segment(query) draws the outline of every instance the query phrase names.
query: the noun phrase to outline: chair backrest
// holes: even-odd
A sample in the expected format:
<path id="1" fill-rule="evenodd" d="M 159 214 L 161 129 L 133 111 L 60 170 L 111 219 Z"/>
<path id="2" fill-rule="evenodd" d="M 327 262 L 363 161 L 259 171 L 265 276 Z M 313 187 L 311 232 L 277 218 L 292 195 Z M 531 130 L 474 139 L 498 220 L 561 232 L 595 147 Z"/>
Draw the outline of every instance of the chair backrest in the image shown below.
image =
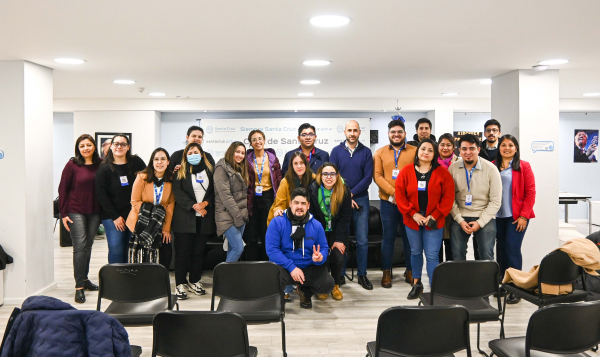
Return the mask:
<path id="1" fill-rule="evenodd" d="M 282 308 L 284 305 L 284 294 L 281 286 L 279 268 L 274 262 L 237 262 L 221 263 L 216 266 L 213 272 L 213 288 L 211 306 L 211 310 L 214 310 L 214 300 L 216 296 L 227 299 L 242 301 L 265 299 L 270 297 L 279 296 Z"/>
<path id="2" fill-rule="evenodd" d="M 168 270 L 161 265 L 152 263 L 142 263 L 128 264 L 120 263 L 104 265 L 99 272 L 99 288 L 97 310 L 100 311 L 101 299 L 104 298 L 119 302 L 142 302 L 154 300 L 165 297 L 170 297 L 171 294 L 170 280 Z M 168 300 L 168 309 L 172 309 L 170 298 Z"/>
<path id="3" fill-rule="evenodd" d="M 383 233 L 382 222 L 380 212 L 380 210 L 373 206 L 369 206 L 369 221 L 368 228 L 369 226 L 368 235 L 371 236 L 381 236 Z"/>
<path id="4" fill-rule="evenodd" d="M 499 265 L 494 261 L 450 261 L 439 264 L 434 270 L 431 292 L 432 305 L 434 305 L 435 296 L 442 296 L 447 298 L 462 299 L 478 299 L 486 297 L 499 292 Z"/>
<path id="5" fill-rule="evenodd" d="M 433 356 L 448 355 L 466 349 L 469 357 L 471 356 L 469 332 L 469 314 L 465 307 L 457 305 L 451 306 L 421 306 L 393 307 L 386 310 L 381 314 L 378 320 L 375 357 L 379 356 L 379 351 L 405 356 Z M 435 343 L 432 343 L 432 336 L 435 336 Z"/>
<path id="6" fill-rule="evenodd" d="M 529 357 L 529 349 L 558 354 L 579 353 L 590 349 L 600 343 L 600 300 L 591 302 L 581 302 L 549 305 L 534 312 L 529 321 L 526 339 L 526 356 Z"/>
<path id="7" fill-rule="evenodd" d="M 575 282 L 582 274 L 582 268 L 576 265 L 572 260 L 568 254 L 560 250 L 556 250 L 546 255 L 541 261 L 539 269 L 538 282 L 547 284 L 558 285 L 569 284 Z"/>
<path id="8" fill-rule="evenodd" d="M 153 347 L 152 356 L 163 356 L 193 357 L 197 356 L 210 357 L 230 357 L 249 356 L 249 344 L 246 323 L 242 317 L 236 313 L 224 312 L 178 311 L 159 312 L 153 319 Z"/>

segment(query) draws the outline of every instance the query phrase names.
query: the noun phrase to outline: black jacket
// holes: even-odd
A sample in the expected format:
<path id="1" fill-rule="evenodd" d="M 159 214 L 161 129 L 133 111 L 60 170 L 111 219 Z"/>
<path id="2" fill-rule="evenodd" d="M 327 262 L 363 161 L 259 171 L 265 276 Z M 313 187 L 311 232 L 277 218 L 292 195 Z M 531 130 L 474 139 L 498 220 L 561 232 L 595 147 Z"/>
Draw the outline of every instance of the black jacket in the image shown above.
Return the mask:
<path id="1" fill-rule="evenodd" d="M 480 149 L 479 157 L 491 162 L 496 160 L 496 158 L 499 148 L 499 144 L 496 149 L 491 150 L 487 150 L 487 143 L 485 139 L 481 144 Z"/>
<path id="2" fill-rule="evenodd" d="M 418 146 L 419 142 L 420 142 L 417 134 L 414 134 L 413 139 L 412 141 L 408 141 L 407 144 L 412 145 L 416 147 Z M 435 142 L 437 142 L 436 139 L 435 135 L 431 134 L 430 133 L 429 139 L 430 139 Z"/>
<path id="3" fill-rule="evenodd" d="M 110 164 L 103 162 L 96 172 L 96 196 L 101 208 L 100 218 L 103 220 L 108 219 L 116 220 L 120 217 L 126 220 L 131 209 L 131 194 L 133 185 L 136 178 L 136 173 L 146 168 L 146 165 L 142 159 L 135 154 L 128 163 L 123 165 L 115 165 L 112 169 Z M 121 174 L 127 176 L 128 185 L 122 186 L 120 178 Z"/>
<path id="4" fill-rule="evenodd" d="M 184 179 L 178 179 L 178 171 L 174 176 L 172 187 L 176 202 L 173 215 L 171 227 L 172 231 L 180 233 L 196 233 L 196 212 L 193 208 L 194 204 L 198 203 L 195 196 L 192 184 L 193 175 L 188 172 Z M 200 234 L 205 234 L 209 235 L 216 232 L 215 215 L 215 196 L 213 171 L 206 169 L 205 172 L 209 180 L 209 184 L 203 201 L 210 202 L 206 208 L 207 214 L 201 218 L 201 230 Z M 207 155 L 206 156 L 214 171 L 215 163 L 211 156 Z"/>
<path id="5" fill-rule="evenodd" d="M 352 217 L 352 202 L 350 190 L 346 185 L 345 187 L 345 192 L 343 201 L 341 206 L 333 217 L 332 222 L 332 237 L 334 242 L 342 242 L 347 248 L 349 243 L 349 227 Z M 315 219 L 319 221 L 325 230 L 326 224 L 325 217 L 319 206 L 318 199 L 320 185 L 315 180 L 309 185 L 310 201 L 310 207 L 309 211 Z"/>
<path id="6" fill-rule="evenodd" d="M 584 162 L 588 163 L 591 162 L 587 155 L 582 153 L 581 154 L 581 150 L 578 146 L 574 145 L 574 162 Z"/>

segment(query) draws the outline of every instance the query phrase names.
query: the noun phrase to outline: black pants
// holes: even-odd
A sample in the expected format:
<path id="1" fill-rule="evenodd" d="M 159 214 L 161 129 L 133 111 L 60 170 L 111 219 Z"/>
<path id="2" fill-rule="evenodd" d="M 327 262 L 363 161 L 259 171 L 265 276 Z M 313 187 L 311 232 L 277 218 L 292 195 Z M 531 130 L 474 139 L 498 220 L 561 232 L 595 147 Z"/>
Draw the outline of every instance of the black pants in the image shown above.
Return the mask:
<path id="1" fill-rule="evenodd" d="M 188 280 L 186 278 L 188 270 L 189 272 L 189 283 L 195 283 L 201 280 L 202 270 L 204 258 L 205 248 L 208 239 L 208 235 L 200 234 L 201 228 L 201 217 L 196 217 L 196 233 L 180 233 L 174 232 L 175 264 L 175 273 L 176 285 L 187 284 Z"/>
<path id="2" fill-rule="evenodd" d="M 304 283 L 300 284 L 300 288 L 306 296 L 311 296 L 314 294 L 330 294 L 334 286 L 334 281 L 330 274 L 329 275 L 325 264 L 321 265 L 313 265 L 300 269 L 303 271 L 305 279 Z M 283 267 L 279 266 L 280 270 L 281 288 L 282 290 L 288 285 L 294 284 L 299 286 L 299 283 L 293 280 L 289 272 Z"/>
<path id="3" fill-rule="evenodd" d="M 332 232 L 326 232 L 326 236 L 328 243 L 330 249 L 326 265 L 331 274 L 332 278 L 334 279 L 335 285 L 340 285 L 342 273 L 344 262 L 344 256 L 337 248 L 333 249 L 332 247 L 333 243 L 335 243 L 332 237 Z"/>
<path id="4" fill-rule="evenodd" d="M 439 261 L 440 263 L 444 262 L 444 251 L 445 253 L 446 259 L 445 261 L 451 261 L 452 259 L 452 254 L 451 243 L 450 239 L 443 239 L 443 249 L 440 249 L 439 256 Z"/>
<path id="5" fill-rule="evenodd" d="M 268 261 L 269 259 L 266 253 L 265 239 L 267 228 L 267 220 L 270 209 L 274 201 L 274 192 L 272 188 L 271 190 L 262 192 L 262 196 L 254 196 L 253 199 L 252 214 L 246 227 L 243 235 L 243 239 L 246 244 L 246 261 Z"/>
<path id="6" fill-rule="evenodd" d="M 67 223 L 71 231 L 70 233 L 73 244 L 73 259 L 74 275 L 76 283 L 76 288 L 82 288 L 85 280 L 88 280 L 89 268 L 93 243 L 100 223 L 100 219 L 99 214 L 86 214 L 68 213 L 68 216 L 74 223 Z M 63 224 L 62 221 L 58 224 Z"/>
<path id="7" fill-rule="evenodd" d="M 173 244 L 171 243 L 162 243 L 161 247 L 159 249 L 159 263 L 163 266 L 169 271 L 170 267 L 172 259 Z"/>

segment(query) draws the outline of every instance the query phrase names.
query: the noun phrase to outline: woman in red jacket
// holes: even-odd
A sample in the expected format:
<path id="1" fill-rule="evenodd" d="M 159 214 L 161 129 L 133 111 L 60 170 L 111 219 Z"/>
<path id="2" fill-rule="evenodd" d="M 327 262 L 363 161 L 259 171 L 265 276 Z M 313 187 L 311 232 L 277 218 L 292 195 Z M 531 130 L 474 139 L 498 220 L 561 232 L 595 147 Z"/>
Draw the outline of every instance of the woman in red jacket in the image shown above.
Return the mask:
<path id="1" fill-rule="evenodd" d="M 421 280 L 424 251 L 427 262 L 427 272 L 431 286 L 434 268 L 439 264 L 439 256 L 446 216 L 450 213 L 454 202 L 455 194 L 453 178 L 445 168 L 438 163 L 438 148 L 436 143 L 429 139 L 423 139 L 418 146 L 413 165 L 407 165 L 401 171 L 396 181 L 396 202 L 405 222 L 407 234 L 411 249 L 411 259 L 413 279 L 412 289 L 408 295 L 407 299 L 417 299 L 423 291 Z"/>
<path id="2" fill-rule="evenodd" d="M 497 242 L 497 258 L 502 276 L 508 267 L 522 270 L 522 262 L 521 245 L 530 219 L 535 217 L 533 210 L 536 192 L 534 175 L 530 163 L 520 160 L 519 143 L 514 136 L 507 134 L 500 138 L 499 150 L 495 162 L 501 176 L 503 189 L 501 206 L 496 216 Z M 507 304 L 517 304 L 521 299 L 511 294 L 507 298 Z"/>

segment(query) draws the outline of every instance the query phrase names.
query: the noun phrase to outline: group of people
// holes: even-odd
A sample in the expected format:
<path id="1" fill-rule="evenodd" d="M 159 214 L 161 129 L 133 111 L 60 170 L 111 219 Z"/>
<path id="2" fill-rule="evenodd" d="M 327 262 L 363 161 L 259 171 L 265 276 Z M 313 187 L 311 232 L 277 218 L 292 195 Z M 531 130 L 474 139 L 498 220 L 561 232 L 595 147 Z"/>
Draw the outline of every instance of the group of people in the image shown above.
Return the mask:
<path id="1" fill-rule="evenodd" d="M 443 134 L 437 142 L 431 133 L 431 122 L 424 117 L 417 122 L 414 141 L 407 142 L 405 125 L 402 120 L 392 120 L 388 126 L 389 143 L 374 153 L 359 141 L 361 131 L 358 122 L 351 119 L 344 128 L 345 139 L 329 153 L 314 146 L 317 136 L 315 126 L 306 123 L 297 128 L 300 147 L 287 152 L 281 166 L 274 149 L 265 148 L 266 136 L 260 129 L 248 134 L 249 149 L 242 141 L 233 142 L 218 163 L 202 147 L 204 132 L 198 125 L 188 128 L 185 148 L 170 155 L 163 147 L 153 151 L 148 164 L 132 153 L 127 135 L 114 135 L 104 160 L 100 159 L 94 139 L 85 133 L 76 140 L 75 155 L 65 166 L 59 188 L 59 203 L 62 222 L 73 239 L 73 261 L 76 284 L 75 302 L 85 303 L 84 290 L 98 290 L 88 277 L 91 249 L 99 224 L 105 228 L 109 252 L 108 263 L 154 262 L 169 267 L 174 248 L 176 293 L 178 299 L 187 299 L 186 291 L 199 295 L 206 294 L 201 282 L 205 247 L 210 235 L 223 237 L 226 262 L 236 262 L 245 254 L 245 260 L 270 260 L 278 265 L 287 301 L 295 285 L 303 308 L 311 308 L 313 294 L 319 299 L 344 299 L 340 286 L 345 284 L 346 250 L 349 246 L 350 225 L 354 227 L 358 282 L 364 289 L 372 290 L 373 286 L 367 277 L 369 213 L 369 186 L 373 180 L 378 185 L 383 233 L 381 251 L 384 288 L 392 288 L 391 270 L 395 238 L 402 237 L 406 263 L 405 281 L 413 286 L 407 298 L 416 299 L 423 290 L 421 279 L 425 255 L 430 283 L 434 267 L 443 260 L 442 245 L 448 259 L 465 260 L 468 237 L 474 236 L 476 259 L 494 259 L 494 245 L 497 240 L 497 258 L 503 272 L 509 267 L 521 269 L 520 247 L 530 218 L 534 218 L 535 184 L 530 165 L 520 159 L 517 139 L 510 135 L 501 136 L 500 123 L 492 119 L 485 124 L 486 141 L 481 147 L 477 136 L 465 135 L 457 142 L 461 159 L 455 153 L 455 143 L 452 134 Z M 518 299 L 510 297 L 508 303 L 517 303 Z"/>

